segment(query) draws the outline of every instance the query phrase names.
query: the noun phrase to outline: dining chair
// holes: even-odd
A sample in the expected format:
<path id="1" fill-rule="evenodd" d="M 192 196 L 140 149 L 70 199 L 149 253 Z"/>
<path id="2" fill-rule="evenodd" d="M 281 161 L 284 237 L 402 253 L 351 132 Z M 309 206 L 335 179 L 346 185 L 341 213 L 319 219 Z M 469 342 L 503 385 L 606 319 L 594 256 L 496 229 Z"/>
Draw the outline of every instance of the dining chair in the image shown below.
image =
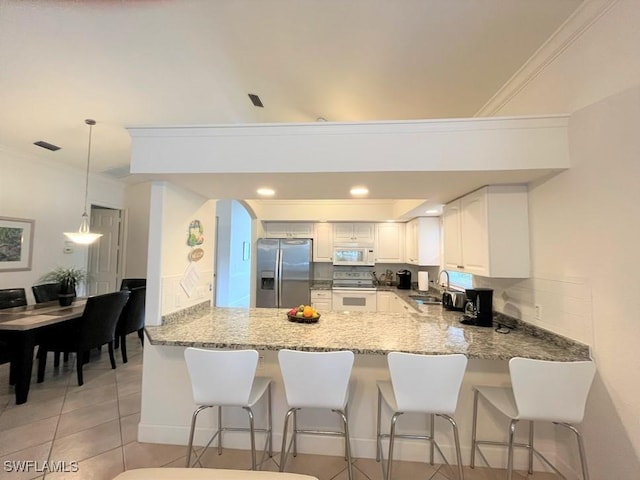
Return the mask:
<path id="1" fill-rule="evenodd" d="M 24 288 L 12 288 L 10 289 L 0 289 L 0 309 L 4 309 L 27 305 L 26 294 Z M 13 353 L 10 347 L 9 341 L 2 338 L 0 338 L 0 364 L 8 363 L 11 362 Z M 13 384 L 13 379 L 11 379 L 9 383 Z"/>
<path id="2" fill-rule="evenodd" d="M 124 278 L 121 282 L 120 290 L 130 290 L 134 288 L 142 287 L 146 287 L 146 278 Z"/>
<path id="3" fill-rule="evenodd" d="M 78 386 L 83 385 L 83 367 L 85 356 L 91 349 L 107 344 L 109 348 L 109 353 L 112 370 L 116 368 L 113 346 L 117 321 L 130 295 L 129 291 L 125 290 L 116 292 L 93 296 L 87 299 L 83 315 L 78 320 L 63 323 L 52 326 L 45 337 L 41 339 L 38 354 L 38 369 L 37 380 L 39 384 L 43 381 L 46 367 L 47 351 L 76 353 Z"/>
<path id="4" fill-rule="evenodd" d="M 60 293 L 61 287 L 61 282 L 53 282 L 51 283 L 47 283 L 31 286 L 32 290 L 36 303 L 42 303 L 57 300 Z"/>
<path id="5" fill-rule="evenodd" d="M 131 288 L 129 299 L 121 313 L 116 328 L 116 338 L 119 342 L 123 363 L 128 363 L 126 348 L 126 336 L 130 333 L 137 332 L 139 338 L 142 346 L 144 346 L 144 332 L 145 310 L 146 287 Z"/>
<path id="6" fill-rule="evenodd" d="M 37 304 L 51 301 L 58 300 L 61 289 L 61 282 L 50 282 L 48 283 L 38 284 L 31 287 L 35 300 Z M 54 356 L 54 366 L 59 366 L 60 360 L 60 352 L 56 352 Z M 64 361 L 67 362 L 69 358 L 69 353 L 64 353 Z"/>
<path id="7" fill-rule="evenodd" d="M 24 288 L 11 288 L 9 289 L 0 289 L 0 309 L 13 308 L 13 307 L 26 306 L 27 304 L 26 293 Z"/>

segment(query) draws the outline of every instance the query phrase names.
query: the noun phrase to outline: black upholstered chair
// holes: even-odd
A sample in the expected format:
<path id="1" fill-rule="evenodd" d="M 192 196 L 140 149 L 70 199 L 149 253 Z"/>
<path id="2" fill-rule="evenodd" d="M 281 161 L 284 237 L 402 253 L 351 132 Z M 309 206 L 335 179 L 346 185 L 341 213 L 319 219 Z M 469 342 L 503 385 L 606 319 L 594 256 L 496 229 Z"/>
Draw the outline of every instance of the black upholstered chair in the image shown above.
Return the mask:
<path id="1" fill-rule="evenodd" d="M 10 289 L 0 289 L 0 309 L 3 309 L 27 305 L 26 293 L 24 288 L 12 288 Z"/>
<path id="2" fill-rule="evenodd" d="M 120 290 L 130 290 L 134 288 L 142 287 L 146 287 L 146 278 L 124 278 L 121 283 Z"/>
<path id="3" fill-rule="evenodd" d="M 10 362 L 12 358 L 13 353 L 10 349 L 10 342 L 2 338 L 0 338 L 0 364 L 2 364 Z"/>
<path id="4" fill-rule="evenodd" d="M 47 283 L 31 286 L 32 290 L 36 303 L 42 303 L 57 300 L 61 289 L 61 283 L 57 282 L 52 283 Z"/>
<path id="5" fill-rule="evenodd" d="M 129 299 L 122 311 L 116 327 L 116 337 L 119 341 L 123 362 L 128 363 L 126 348 L 126 336 L 130 333 L 137 332 L 139 338 L 142 345 L 144 345 L 144 331 L 146 287 L 131 288 Z"/>
<path id="6" fill-rule="evenodd" d="M 58 300 L 61 289 L 61 282 L 52 282 L 31 286 L 36 303 L 41 303 Z M 54 359 L 54 366 L 58 366 L 60 361 L 59 356 L 59 352 L 56 352 Z M 64 353 L 64 361 L 67 362 L 69 358 L 69 353 Z"/>
<path id="7" fill-rule="evenodd" d="M 83 316 L 75 321 L 64 323 L 54 326 L 46 337 L 41 340 L 38 355 L 38 374 L 37 379 L 38 383 L 43 382 L 46 366 L 47 352 L 72 352 L 76 354 L 78 385 L 83 385 L 83 373 L 82 369 L 85 362 L 85 353 L 94 348 L 107 344 L 109 348 L 109 353 L 112 370 L 116 368 L 113 345 L 115 336 L 115 329 L 120 315 L 131 293 L 125 290 L 101 295 L 92 296 L 87 299 Z"/>
<path id="8" fill-rule="evenodd" d="M 22 306 L 27 306 L 26 292 L 24 288 L 12 288 L 10 289 L 0 289 L 0 309 L 3 309 Z M 14 354 L 9 340 L 3 336 L 0 336 L 0 364 L 9 363 L 12 359 Z M 14 372 L 11 368 L 10 377 L 10 384 L 15 384 Z"/>

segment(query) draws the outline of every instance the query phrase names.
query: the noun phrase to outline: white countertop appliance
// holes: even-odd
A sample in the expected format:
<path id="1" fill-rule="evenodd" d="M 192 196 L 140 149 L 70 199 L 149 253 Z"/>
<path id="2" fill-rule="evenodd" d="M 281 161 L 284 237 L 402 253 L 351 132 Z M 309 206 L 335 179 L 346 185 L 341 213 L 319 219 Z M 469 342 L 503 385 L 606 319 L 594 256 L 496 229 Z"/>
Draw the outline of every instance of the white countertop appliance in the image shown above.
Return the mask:
<path id="1" fill-rule="evenodd" d="M 332 309 L 340 311 L 366 311 L 375 312 L 377 308 L 376 297 L 376 288 L 374 284 L 372 272 L 367 269 L 354 269 L 334 269 L 333 275 L 332 292 Z"/>
<path id="2" fill-rule="evenodd" d="M 374 248 L 370 246 L 344 245 L 346 246 L 334 246 L 333 251 L 333 266 L 375 266 L 375 259 Z"/>

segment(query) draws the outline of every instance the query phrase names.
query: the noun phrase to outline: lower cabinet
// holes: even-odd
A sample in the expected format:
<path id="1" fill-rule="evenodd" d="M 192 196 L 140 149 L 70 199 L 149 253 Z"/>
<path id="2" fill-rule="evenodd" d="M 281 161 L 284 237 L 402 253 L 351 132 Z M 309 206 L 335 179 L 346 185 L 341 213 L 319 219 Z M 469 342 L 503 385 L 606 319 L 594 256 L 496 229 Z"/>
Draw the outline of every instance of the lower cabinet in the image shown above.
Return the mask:
<path id="1" fill-rule="evenodd" d="M 392 291 L 377 291 L 377 311 L 380 312 L 403 313 L 420 313 L 400 297 Z"/>
<path id="2" fill-rule="evenodd" d="M 321 314 L 324 312 L 331 311 L 332 309 L 332 290 L 311 290 L 311 306 Z"/>
<path id="3" fill-rule="evenodd" d="M 392 298 L 396 295 L 389 291 L 377 291 L 377 312 L 392 312 Z"/>

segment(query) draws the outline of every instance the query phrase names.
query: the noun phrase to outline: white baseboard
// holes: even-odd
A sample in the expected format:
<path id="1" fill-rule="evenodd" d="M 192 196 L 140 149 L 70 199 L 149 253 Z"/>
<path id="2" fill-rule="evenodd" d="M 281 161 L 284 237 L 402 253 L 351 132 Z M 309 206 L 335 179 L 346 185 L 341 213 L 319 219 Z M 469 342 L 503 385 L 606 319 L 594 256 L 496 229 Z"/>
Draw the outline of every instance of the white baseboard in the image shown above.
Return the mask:
<path id="1" fill-rule="evenodd" d="M 143 442 L 176 445 L 188 445 L 189 427 L 145 424 L 140 423 L 138 427 L 138 441 Z M 298 452 L 307 454 L 339 456 L 344 454 L 344 444 L 335 437 L 300 434 L 298 438 Z M 429 458 L 429 442 L 403 439 L 396 439 L 394 450 L 394 460 L 407 461 L 427 462 Z M 376 440 L 369 438 L 351 438 L 352 457 L 374 459 L 376 455 Z M 502 468 L 506 466 L 506 449 L 498 446 L 485 445 L 480 447 L 492 468 Z M 224 432 L 223 447 L 228 448 L 246 450 L 250 449 L 248 436 L 245 432 Z M 455 448 L 448 442 L 448 438 L 444 438 L 437 442 L 450 464 L 456 464 Z M 194 438 L 194 445 L 203 446 L 208 442 L 214 430 L 209 428 L 197 428 Z M 527 469 L 527 453 L 521 449 L 516 449 L 514 465 L 517 470 Z M 281 451 L 282 433 L 273 433 L 273 447 L 274 455 Z M 470 448 L 462 447 L 462 458 L 464 466 L 470 464 Z M 257 449 L 261 450 L 264 445 L 264 434 L 257 431 L 256 438 Z M 561 471 L 570 479 L 575 477 L 564 462 L 560 462 Z M 550 471 L 540 461 L 534 460 L 534 471 Z M 476 453 L 476 466 L 486 467 L 480 456 Z M 436 449 L 434 457 L 434 463 L 444 463 Z M 388 441 L 383 441 L 384 456 L 387 457 Z M 552 461 L 556 461 L 553 453 L 542 452 Z"/>

